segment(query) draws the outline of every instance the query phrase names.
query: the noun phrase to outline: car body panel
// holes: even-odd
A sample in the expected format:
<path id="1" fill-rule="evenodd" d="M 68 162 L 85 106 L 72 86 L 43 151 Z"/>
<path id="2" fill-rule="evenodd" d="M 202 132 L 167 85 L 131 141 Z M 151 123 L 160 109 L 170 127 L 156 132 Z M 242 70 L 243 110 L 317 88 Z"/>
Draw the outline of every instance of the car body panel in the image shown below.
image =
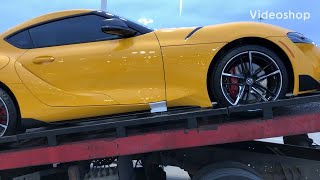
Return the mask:
<path id="1" fill-rule="evenodd" d="M 290 82 L 295 84 L 294 85 L 293 94 L 296 95 L 306 93 L 311 91 L 299 91 L 299 75 L 307 75 L 314 78 L 315 80 L 319 81 L 320 79 L 320 51 L 319 47 L 316 46 L 311 44 L 296 44 L 286 37 L 269 37 L 268 39 L 276 44 L 286 53 L 290 60 L 293 69 L 294 77 L 294 82 Z"/>
<path id="2" fill-rule="evenodd" d="M 300 60 L 297 64 L 299 67 L 300 72 L 297 73 L 301 74 L 308 75 L 319 82 L 320 78 L 320 48 L 314 45 L 310 44 L 303 44 L 299 43 L 301 44 L 297 44 L 297 46 L 301 51 L 302 52 Z M 311 92 L 309 91 L 300 91 L 296 93 L 303 94 L 301 93 Z M 301 66 L 301 64 L 302 63 L 305 65 Z M 299 65 L 300 63 L 300 67 Z"/>
<path id="3" fill-rule="evenodd" d="M 2 63 L 6 64 L 7 65 L 1 67 L 0 70 L 1 75 L 0 76 L 0 82 L 7 84 L 9 84 L 22 83 L 20 79 L 15 70 L 14 65 L 17 59 L 28 50 L 20 49 L 16 48 L 6 42 L 2 40 L 0 40 L 0 58 L 2 59 Z"/>
<path id="4" fill-rule="evenodd" d="M 137 37 L 88 43 L 32 49 L 19 58 L 16 68 L 19 75 L 30 91 L 42 102 L 50 106 L 77 106 L 100 105 L 107 105 L 144 104 L 165 100 L 165 87 L 163 65 L 161 51 L 156 36 L 152 33 L 148 33 Z M 39 64 L 33 62 L 38 57 L 55 57 L 54 62 Z"/>
<path id="5" fill-rule="evenodd" d="M 299 91 L 299 75 L 307 75 L 319 81 L 320 77 L 320 49 L 313 45 L 293 43 L 287 36 L 289 30 L 266 24 L 250 22 L 224 24 L 199 28 L 195 31 L 196 27 L 186 28 L 164 29 L 129 38 L 105 41 L 41 48 L 29 49 L 19 49 L 6 42 L 5 38 L 28 27 L 54 19 L 93 12 L 89 10 L 77 10 L 54 13 L 36 18 L 15 27 L 0 35 L 0 81 L 11 90 L 18 102 L 22 119 L 30 118 L 46 122 L 53 122 L 71 120 L 122 113 L 149 110 L 149 103 L 166 101 L 168 107 L 189 106 L 212 107 L 212 101 L 208 95 L 207 80 L 210 66 L 214 61 L 217 54 L 224 47 L 235 40 L 247 37 L 253 37 L 262 38 L 274 43 L 285 52 L 291 63 L 294 75 L 294 84 L 293 95 L 304 93 Z M 34 63 L 34 58 L 43 58 L 54 57 L 54 61 L 47 63 Z"/>
<path id="6" fill-rule="evenodd" d="M 208 94 L 207 83 L 207 76 L 209 68 L 213 58 L 216 54 L 226 43 L 212 43 L 210 44 L 189 45 L 179 46 L 171 46 L 162 48 L 164 59 L 164 66 L 165 68 L 167 96 L 168 106 L 195 106 L 208 107 L 212 106 L 210 98 Z"/>
<path id="7" fill-rule="evenodd" d="M 279 27 L 267 24 L 251 22 L 241 22 L 237 23 L 231 23 L 216 25 L 202 27 L 202 28 L 192 34 L 192 36 L 186 39 L 186 37 L 196 28 L 180 28 L 164 29 L 155 31 L 158 37 L 161 46 L 171 46 L 186 45 L 195 44 L 218 43 L 227 43 L 245 37 L 259 37 L 263 38 L 272 37 L 286 37 L 287 33 L 291 31 Z"/>
<path id="8" fill-rule="evenodd" d="M 4 55 L 0 55 L 0 69 L 1 69 L 8 65 L 10 61 L 10 58 L 9 57 Z"/>
<path id="9" fill-rule="evenodd" d="M 73 120 L 91 117 L 102 116 L 109 114 L 115 114 L 124 112 L 124 110 L 130 112 L 141 111 L 149 108 L 150 107 L 146 104 L 119 105 L 109 106 L 92 106 L 70 107 L 55 107 L 49 106 L 41 102 L 28 90 L 24 84 L 7 84 L 9 89 L 11 89 L 17 100 L 19 105 L 21 116 L 24 119 L 32 119 L 50 123 L 51 122 L 65 121 L 69 120 Z"/>

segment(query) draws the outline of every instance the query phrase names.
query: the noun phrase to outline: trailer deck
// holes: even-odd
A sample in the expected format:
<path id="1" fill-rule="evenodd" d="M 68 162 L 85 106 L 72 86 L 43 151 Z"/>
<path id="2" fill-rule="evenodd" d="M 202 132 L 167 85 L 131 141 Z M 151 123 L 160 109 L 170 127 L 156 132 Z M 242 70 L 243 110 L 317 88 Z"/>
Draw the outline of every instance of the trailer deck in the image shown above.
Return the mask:
<path id="1" fill-rule="evenodd" d="M 147 113 L 107 117 L 102 117 L 93 121 L 88 121 L 75 123 L 71 123 L 70 126 L 58 127 L 60 126 L 36 129 L 23 134 L 0 138 L 0 157 L 1 161 L 0 166 L 1 171 L 35 166 L 55 164 L 122 156 L 189 148 L 209 146 L 230 143 L 235 143 L 273 137 L 297 135 L 315 132 L 320 132 L 320 95 L 311 95 L 313 96 L 300 97 L 272 102 L 266 102 L 255 105 L 249 105 L 225 108 L 213 109 L 189 108 L 170 111 L 163 113 L 151 114 Z"/>

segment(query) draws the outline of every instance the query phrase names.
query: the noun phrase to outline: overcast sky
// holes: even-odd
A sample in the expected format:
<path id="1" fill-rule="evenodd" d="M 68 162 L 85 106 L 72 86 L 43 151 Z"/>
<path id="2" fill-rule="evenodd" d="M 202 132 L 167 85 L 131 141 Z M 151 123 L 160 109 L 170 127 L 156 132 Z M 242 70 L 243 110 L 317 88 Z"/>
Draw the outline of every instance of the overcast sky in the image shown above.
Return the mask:
<path id="1" fill-rule="evenodd" d="M 258 18 L 252 19 L 251 14 L 257 11 L 256 17 L 259 9 L 261 13 L 267 10 L 270 12 L 276 12 L 285 13 L 290 11 L 296 13 L 310 13 L 310 18 L 307 20 L 299 20 L 295 19 L 287 20 L 277 20 L 267 19 L 262 22 L 279 25 L 302 33 L 311 38 L 319 44 L 320 42 L 320 32 L 319 28 L 320 24 L 320 0 L 310 0 L 306 1 L 300 0 L 183 0 L 182 7 L 182 13 L 180 17 L 180 0 L 152 0 L 148 1 L 144 0 L 108 0 L 108 11 L 128 18 L 132 20 L 139 21 L 145 23 L 149 26 L 156 29 L 168 27 L 193 26 L 198 26 L 237 21 L 259 21 Z M 0 33 L 11 27 L 31 18 L 50 12 L 71 9 L 77 9 L 81 8 L 96 9 L 100 9 L 100 0 L 8 0 L 1 2 L 0 11 Z"/>

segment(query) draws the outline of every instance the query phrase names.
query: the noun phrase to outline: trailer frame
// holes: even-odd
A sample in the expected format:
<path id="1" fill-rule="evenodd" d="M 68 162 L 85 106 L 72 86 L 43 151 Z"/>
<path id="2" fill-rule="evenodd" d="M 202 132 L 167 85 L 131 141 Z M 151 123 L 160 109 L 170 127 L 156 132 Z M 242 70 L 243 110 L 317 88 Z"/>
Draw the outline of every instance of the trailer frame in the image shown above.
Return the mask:
<path id="1" fill-rule="evenodd" d="M 11 144 L 18 144 L 22 142 L 29 142 L 40 141 L 41 143 L 28 147 L 24 147 L 18 146 L 0 151 L 0 171 L 4 172 L 8 170 L 37 166 L 68 163 L 111 157 L 120 157 L 121 161 L 126 162 L 119 165 L 122 172 L 131 171 L 132 165 L 128 167 L 128 162 L 132 160 L 132 155 L 143 154 L 173 150 L 210 146 L 229 143 L 234 143 L 266 138 L 281 136 L 289 136 L 316 132 L 320 132 L 320 109 L 312 112 L 283 115 L 274 114 L 273 108 L 288 106 L 296 106 L 304 104 L 320 102 L 320 95 L 310 95 L 312 96 L 300 97 L 270 102 L 264 102 L 257 104 L 215 109 L 213 108 L 191 108 L 179 109 L 157 114 L 144 113 L 105 117 L 93 118 L 86 121 L 77 122 L 68 127 L 43 129 L 38 131 L 32 131 L 18 135 L 0 138 L 0 146 L 4 147 Z M 262 116 L 255 116 L 252 118 L 233 118 L 240 113 L 245 113 L 260 110 Z M 174 126 L 167 129 L 157 129 L 149 131 L 138 130 L 141 127 L 147 126 L 147 129 L 154 126 L 162 126 L 166 127 L 172 124 Z M 80 137 L 74 141 L 65 141 L 65 137 Z M 98 133 L 105 132 L 92 138 L 85 135 Z M 129 177 L 121 178 L 121 174 L 119 179 L 128 179 Z"/>

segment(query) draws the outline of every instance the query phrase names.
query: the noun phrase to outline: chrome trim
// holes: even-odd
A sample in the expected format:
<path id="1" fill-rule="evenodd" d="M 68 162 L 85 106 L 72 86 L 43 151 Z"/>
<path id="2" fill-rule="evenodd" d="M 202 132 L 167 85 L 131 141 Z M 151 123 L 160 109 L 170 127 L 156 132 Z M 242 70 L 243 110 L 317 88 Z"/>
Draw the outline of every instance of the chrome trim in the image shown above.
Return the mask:
<path id="1" fill-rule="evenodd" d="M 158 102 L 150 103 L 149 104 L 151 111 L 150 111 L 151 113 L 166 112 L 167 110 L 167 106 L 166 101 L 162 101 Z"/>

